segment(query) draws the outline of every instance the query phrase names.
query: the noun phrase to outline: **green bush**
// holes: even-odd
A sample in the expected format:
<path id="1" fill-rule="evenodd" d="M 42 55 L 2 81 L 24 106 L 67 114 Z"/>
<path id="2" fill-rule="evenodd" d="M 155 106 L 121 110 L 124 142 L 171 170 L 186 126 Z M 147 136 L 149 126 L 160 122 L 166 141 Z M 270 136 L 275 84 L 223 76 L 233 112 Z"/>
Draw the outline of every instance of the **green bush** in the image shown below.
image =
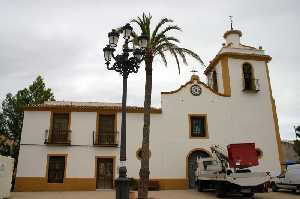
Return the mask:
<path id="1" fill-rule="evenodd" d="M 129 178 L 130 182 L 129 180 L 129 186 L 130 190 L 138 190 L 138 180 L 134 178 Z"/>

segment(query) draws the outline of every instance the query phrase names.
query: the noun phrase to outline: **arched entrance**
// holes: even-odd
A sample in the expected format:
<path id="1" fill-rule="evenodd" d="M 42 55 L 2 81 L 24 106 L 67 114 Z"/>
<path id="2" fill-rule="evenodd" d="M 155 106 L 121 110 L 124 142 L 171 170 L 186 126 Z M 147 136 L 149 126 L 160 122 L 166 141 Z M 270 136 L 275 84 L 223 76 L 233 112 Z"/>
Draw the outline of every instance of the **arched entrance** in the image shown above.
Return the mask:
<path id="1" fill-rule="evenodd" d="M 196 187 L 195 180 L 195 172 L 197 168 L 197 164 L 196 162 L 197 158 L 203 157 L 202 158 L 210 157 L 210 153 L 203 149 L 195 149 L 190 152 L 187 158 L 187 174 L 188 184 L 188 188 L 194 188 Z"/>

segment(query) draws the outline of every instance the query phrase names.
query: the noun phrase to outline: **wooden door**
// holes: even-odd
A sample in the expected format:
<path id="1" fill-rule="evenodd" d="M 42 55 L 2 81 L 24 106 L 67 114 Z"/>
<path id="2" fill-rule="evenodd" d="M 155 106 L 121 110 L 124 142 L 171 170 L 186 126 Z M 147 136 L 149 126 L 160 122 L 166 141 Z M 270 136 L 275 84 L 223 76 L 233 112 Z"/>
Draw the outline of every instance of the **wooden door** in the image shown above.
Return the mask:
<path id="1" fill-rule="evenodd" d="M 197 158 L 201 158 L 200 157 L 204 158 L 209 157 L 209 156 L 210 155 L 203 151 L 194 151 L 193 154 L 192 152 L 188 158 L 188 178 L 189 188 L 195 188 L 196 186 L 195 179 L 196 181 L 195 172 L 197 168 Z"/>
<path id="2" fill-rule="evenodd" d="M 113 159 L 111 158 L 97 158 L 97 163 L 96 184 L 96 188 L 99 189 L 112 189 L 113 187 Z"/>

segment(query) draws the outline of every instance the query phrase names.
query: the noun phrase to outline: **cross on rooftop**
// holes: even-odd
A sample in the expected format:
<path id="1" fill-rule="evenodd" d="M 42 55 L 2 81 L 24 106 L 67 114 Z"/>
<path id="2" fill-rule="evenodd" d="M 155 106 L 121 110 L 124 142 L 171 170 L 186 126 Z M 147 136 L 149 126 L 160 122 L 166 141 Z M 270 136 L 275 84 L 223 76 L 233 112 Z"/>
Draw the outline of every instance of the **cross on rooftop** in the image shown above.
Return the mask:
<path id="1" fill-rule="evenodd" d="M 230 21 L 231 25 L 231 30 L 233 30 L 233 18 L 232 20 L 233 16 L 229 16 Z"/>

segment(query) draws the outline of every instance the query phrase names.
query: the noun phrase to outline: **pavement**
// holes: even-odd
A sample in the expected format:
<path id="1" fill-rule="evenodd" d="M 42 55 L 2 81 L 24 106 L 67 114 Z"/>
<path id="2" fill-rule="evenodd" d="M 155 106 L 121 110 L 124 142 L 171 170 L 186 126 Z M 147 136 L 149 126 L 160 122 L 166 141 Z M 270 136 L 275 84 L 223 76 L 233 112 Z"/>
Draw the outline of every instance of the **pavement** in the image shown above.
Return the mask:
<path id="1" fill-rule="evenodd" d="M 101 190 L 99 191 L 84 191 L 62 192 L 15 192 L 11 193 L 11 197 L 8 199 L 115 199 L 115 190 Z M 200 193 L 194 190 L 165 190 L 163 191 L 151 191 L 149 195 L 151 198 L 160 199 L 215 199 L 216 197 L 213 192 L 204 192 Z M 286 191 L 287 192 L 279 192 L 259 193 L 252 198 L 257 199 L 300 199 L 300 193 L 294 193 Z M 241 199 L 246 197 L 234 196 L 229 196 L 225 198 Z"/>

